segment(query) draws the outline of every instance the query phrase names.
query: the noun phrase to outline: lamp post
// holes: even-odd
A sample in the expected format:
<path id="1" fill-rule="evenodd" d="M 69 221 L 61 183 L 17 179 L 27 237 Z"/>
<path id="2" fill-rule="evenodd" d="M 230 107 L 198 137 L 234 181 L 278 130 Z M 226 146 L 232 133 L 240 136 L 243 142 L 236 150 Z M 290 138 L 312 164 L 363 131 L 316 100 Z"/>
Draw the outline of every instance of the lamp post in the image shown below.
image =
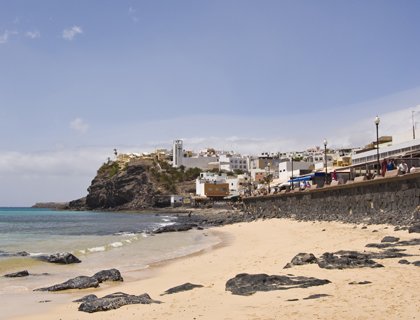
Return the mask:
<path id="1" fill-rule="evenodd" d="M 413 136 L 413 140 L 415 140 L 415 125 L 414 116 L 415 112 L 413 109 L 412 114 L 412 124 Z"/>
<path id="2" fill-rule="evenodd" d="M 324 144 L 324 150 L 325 166 L 325 186 L 327 183 L 327 172 L 328 174 L 327 167 L 327 141 L 325 138 L 323 142 Z"/>
<path id="3" fill-rule="evenodd" d="M 294 183 L 293 178 L 294 180 L 293 171 L 293 153 L 291 156 L 291 172 L 292 170 L 291 178 L 292 182 L 291 180 L 292 185 L 291 183 L 291 188 L 293 191 L 294 187 Z"/>
<path id="4" fill-rule="evenodd" d="M 379 140 L 378 129 L 380 121 L 380 118 L 377 116 L 376 115 L 374 122 L 376 126 L 376 139 L 377 157 L 377 172 L 378 176 L 380 172 L 380 168 L 379 151 Z"/>

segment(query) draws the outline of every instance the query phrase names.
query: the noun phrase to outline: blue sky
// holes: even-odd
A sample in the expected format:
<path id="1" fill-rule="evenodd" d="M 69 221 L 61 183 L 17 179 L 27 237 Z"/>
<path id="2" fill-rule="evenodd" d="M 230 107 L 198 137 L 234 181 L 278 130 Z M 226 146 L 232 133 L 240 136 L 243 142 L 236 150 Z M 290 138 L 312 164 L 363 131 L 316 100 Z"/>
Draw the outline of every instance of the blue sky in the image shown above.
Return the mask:
<path id="1" fill-rule="evenodd" d="M 231 149 L 246 153 L 302 149 L 321 144 L 325 136 L 333 146 L 356 146 L 368 143 L 374 136 L 373 118 L 378 114 L 382 117 L 381 130 L 383 134 L 405 134 L 410 132 L 411 110 L 417 110 L 420 101 L 420 1 L 245 1 L 181 1 L 0 1 L 0 128 L 2 152 L 0 156 L 0 205 L 29 205 L 36 201 L 64 201 L 83 196 L 99 165 L 111 154 L 114 147 L 122 151 L 147 151 L 159 146 L 169 146 L 173 139 L 182 138 L 191 149 L 209 146 Z"/>

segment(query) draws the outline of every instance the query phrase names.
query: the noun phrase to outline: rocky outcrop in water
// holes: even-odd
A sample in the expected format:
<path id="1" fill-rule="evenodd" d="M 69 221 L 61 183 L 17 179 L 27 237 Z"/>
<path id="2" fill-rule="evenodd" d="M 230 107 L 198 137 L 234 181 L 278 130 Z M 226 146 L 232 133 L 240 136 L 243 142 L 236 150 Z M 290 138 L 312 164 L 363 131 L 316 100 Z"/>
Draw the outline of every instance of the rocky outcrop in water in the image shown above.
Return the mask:
<path id="1" fill-rule="evenodd" d="M 47 256 L 41 256 L 37 257 L 37 259 L 43 261 L 51 263 L 62 264 L 69 264 L 78 263 L 82 262 L 77 257 L 70 253 L 66 252 L 61 252 L 63 253 L 57 253 Z"/>
<path id="2" fill-rule="evenodd" d="M 125 305 L 134 304 L 141 304 L 162 303 L 159 301 L 154 300 L 147 294 L 137 295 L 130 295 L 122 292 L 118 292 L 105 296 L 101 298 L 97 298 L 96 296 L 90 295 L 79 300 L 80 301 L 85 301 L 79 306 L 78 310 L 83 312 L 92 313 L 100 311 L 105 311 L 119 308 Z"/>
<path id="3" fill-rule="evenodd" d="M 187 291 L 191 290 L 195 288 L 199 288 L 203 287 L 202 285 L 198 285 L 189 283 L 186 283 L 169 289 L 162 294 L 160 295 L 172 294 L 180 292 Z"/>
<path id="4" fill-rule="evenodd" d="M 111 269 L 109 270 L 105 270 L 101 271 L 90 277 L 86 276 L 79 276 L 62 283 L 47 287 L 36 289 L 33 291 L 59 291 L 71 289 L 79 289 L 94 288 L 98 287 L 100 283 L 110 280 L 111 281 L 124 281 L 120 273 L 117 269 Z"/>
<path id="5" fill-rule="evenodd" d="M 227 281 L 226 286 L 226 291 L 229 291 L 236 295 L 245 295 L 243 296 L 251 295 L 258 291 L 263 291 L 284 290 L 296 288 L 307 288 L 313 286 L 318 286 L 330 283 L 330 281 L 325 279 L 319 279 L 311 277 L 278 275 L 256 274 L 248 274 L 244 273 L 237 275 L 233 278 Z"/>

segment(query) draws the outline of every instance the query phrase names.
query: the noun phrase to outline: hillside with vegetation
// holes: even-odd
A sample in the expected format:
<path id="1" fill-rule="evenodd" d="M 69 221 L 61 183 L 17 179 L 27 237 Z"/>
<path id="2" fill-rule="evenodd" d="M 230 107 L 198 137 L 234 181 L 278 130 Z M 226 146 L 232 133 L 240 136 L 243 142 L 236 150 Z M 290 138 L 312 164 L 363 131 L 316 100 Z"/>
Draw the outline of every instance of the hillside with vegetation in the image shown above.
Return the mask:
<path id="1" fill-rule="evenodd" d="M 199 175 L 201 171 L 197 168 L 192 168 L 186 169 L 182 166 L 179 168 L 173 168 L 165 161 L 132 159 L 129 161 L 109 161 L 103 164 L 98 170 L 96 175 L 88 189 L 87 197 L 69 202 L 70 209 L 100 210 L 100 209 L 123 210 L 137 210 L 149 208 L 164 207 L 169 205 L 169 196 L 173 194 L 188 195 L 195 192 L 195 180 Z"/>

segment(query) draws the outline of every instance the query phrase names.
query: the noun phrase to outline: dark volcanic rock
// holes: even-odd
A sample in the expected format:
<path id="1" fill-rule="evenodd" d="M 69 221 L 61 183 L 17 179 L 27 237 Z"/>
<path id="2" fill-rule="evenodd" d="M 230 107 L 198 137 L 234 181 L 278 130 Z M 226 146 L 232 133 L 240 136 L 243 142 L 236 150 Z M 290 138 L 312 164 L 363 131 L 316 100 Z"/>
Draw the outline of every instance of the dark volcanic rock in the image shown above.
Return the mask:
<path id="1" fill-rule="evenodd" d="M 294 277 L 277 275 L 257 274 L 250 274 L 242 273 L 244 274 L 239 274 L 226 282 L 226 291 L 230 291 L 236 295 L 251 295 L 258 291 L 286 290 L 296 288 L 304 288 L 322 285 L 330 283 L 330 281 L 325 279 L 320 279 L 309 277 L 298 276 Z"/>
<path id="2" fill-rule="evenodd" d="M 283 268 L 289 268 L 293 266 L 294 265 L 303 265 L 308 264 L 317 263 L 317 258 L 311 253 L 300 253 L 293 257 L 290 263 L 286 264 L 287 265 Z"/>
<path id="3" fill-rule="evenodd" d="M 124 281 L 120 273 L 117 269 L 111 269 L 109 270 L 103 270 L 90 277 L 84 276 L 80 276 L 69 280 L 63 283 L 47 287 L 34 290 L 35 291 L 58 291 L 70 289 L 82 289 L 94 287 L 94 288 L 98 287 L 100 283 L 108 280 L 115 281 Z"/>
<path id="4" fill-rule="evenodd" d="M 186 283 L 169 289 L 162 294 L 161 295 L 177 293 L 179 292 L 193 290 L 191 289 L 203 287 L 202 285 L 198 285 L 189 283 Z"/>
<path id="5" fill-rule="evenodd" d="M 400 241 L 393 243 L 378 243 L 380 244 L 375 243 L 367 244 L 366 247 L 384 248 L 398 246 L 409 246 L 420 245 L 420 239 L 418 238 L 414 239 L 413 239 L 405 241 Z"/>
<path id="6" fill-rule="evenodd" d="M 192 224 L 187 223 L 183 224 L 175 224 L 161 227 L 152 232 L 156 234 L 167 232 L 172 232 L 187 231 L 197 226 L 196 224 Z"/>
<path id="7" fill-rule="evenodd" d="M 11 277 L 15 278 L 16 277 L 24 277 L 29 276 L 29 272 L 26 270 L 22 270 L 24 271 L 15 272 L 17 273 L 12 273 L 4 275 L 4 277 Z"/>
<path id="8" fill-rule="evenodd" d="M 70 253 L 65 253 L 57 253 L 47 256 L 41 256 L 37 257 L 37 259 L 48 262 L 52 263 L 63 264 L 68 264 L 79 263 L 82 261 Z"/>
<path id="9" fill-rule="evenodd" d="M 113 309 L 117 309 L 124 305 L 133 304 L 142 304 L 161 303 L 160 301 L 152 300 L 150 296 L 146 293 L 141 295 L 136 296 L 119 292 L 117 293 L 111 294 L 104 297 L 86 301 L 81 304 L 77 310 L 90 313 L 101 311 L 105 311 Z"/>
<path id="10" fill-rule="evenodd" d="M 339 251 L 335 253 L 325 253 L 318 259 L 318 263 L 319 267 L 327 269 L 342 269 L 353 268 L 370 267 L 372 268 L 383 267 L 383 265 L 379 264 L 374 261 L 370 259 L 370 256 L 366 254 L 353 251 Z"/>
<path id="11" fill-rule="evenodd" d="M 354 281 L 349 283 L 351 285 L 361 285 L 370 284 L 373 282 L 367 281 L 362 281 L 356 282 L 358 281 Z"/>
<path id="12" fill-rule="evenodd" d="M 133 160 L 124 165 L 111 161 L 102 166 L 97 172 L 88 189 L 88 193 L 86 197 L 69 203 L 69 208 L 79 210 L 83 209 L 94 210 L 101 209 L 124 210 L 135 210 L 156 207 L 170 207 L 170 198 L 169 193 L 152 172 L 153 166 L 152 162 L 137 160 Z M 164 192 L 168 192 L 165 196 Z"/>
<path id="13" fill-rule="evenodd" d="M 36 289 L 33 291 L 59 291 L 71 289 L 76 289 L 95 288 L 99 286 L 99 284 L 98 280 L 92 277 L 83 276 L 79 276 L 79 277 L 74 278 L 67 281 L 63 283 L 54 285 L 53 286 Z"/>
<path id="14" fill-rule="evenodd" d="M 407 265 L 411 263 L 409 261 L 405 259 L 402 259 L 397 262 L 400 264 L 406 264 Z"/>
<path id="15" fill-rule="evenodd" d="M 332 295 L 324 294 L 315 294 L 311 295 L 305 298 L 303 298 L 303 300 L 316 299 L 318 298 L 331 296 Z"/>
<path id="16" fill-rule="evenodd" d="M 123 279 L 119 270 L 115 269 L 111 269 L 107 270 L 103 270 L 93 275 L 92 278 L 95 278 L 100 283 L 110 280 L 113 281 L 123 281 Z"/>
<path id="17" fill-rule="evenodd" d="M 391 236 L 385 236 L 381 241 L 382 243 L 387 242 L 397 242 L 401 239 L 400 238 Z"/>
<path id="18" fill-rule="evenodd" d="M 413 265 L 419 267 L 420 267 L 420 261 L 416 261 L 412 262 Z"/>
<path id="19" fill-rule="evenodd" d="M 414 225 L 408 228 L 408 232 L 411 233 L 420 233 L 420 224 L 416 224 L 418 225 Z"/>

